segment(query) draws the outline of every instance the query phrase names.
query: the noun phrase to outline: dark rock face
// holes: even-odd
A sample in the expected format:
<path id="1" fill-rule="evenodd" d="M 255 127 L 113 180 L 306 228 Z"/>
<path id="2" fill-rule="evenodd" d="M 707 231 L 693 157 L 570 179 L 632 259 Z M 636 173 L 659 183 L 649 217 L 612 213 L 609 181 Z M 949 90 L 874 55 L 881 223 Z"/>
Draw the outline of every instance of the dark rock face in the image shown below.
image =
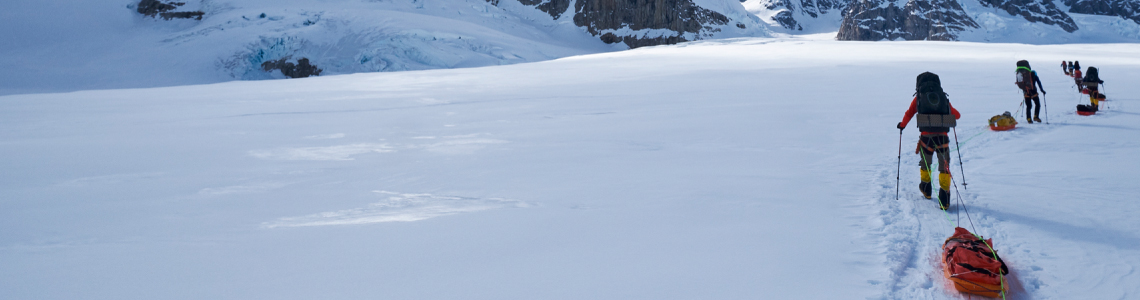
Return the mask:
<path id="1" fill-rule="evenodd" d="M 567 11 L 572 1 L 576 4 L 573 19 L 576 26 L 585 27 L 588 32 L 609 44 L 621 42 L 632 48 L 684 42 L 689 40 L 685 34 L 696 39 L 721 30 L 710 26 L 724 25 L 729 22 L 729 18 L 720 13 L 697 6 L 690 0 L 515 0 L 520 3 L 541 10 L 557 20 Z M 613 32 L 624 28 L 635 31 L 645 29 L 661 29 L 674 31 L 677 35 L 671 36 L 641 37 L 631 35 L 627 36 L 619 36 Z M 498 6 L 501 0 L 484 0 L 493 5 Z M 736 23 L 737 28 L 746 29 L 744 23 Z"/>
<path id="2" fill-rule="evenodd" d="M 798 24 L 794 17 L 792 12 L 788 10 L 784 10 L 786 11 L 781 11 L 772 17 L 772 19 L 785 28 L 790 29 L 799 30 L 803 30 L 802 26 Z"/>
<path id="3" fill-rule="evenodd" d="M 1118 16 L 1140 24 L 1140 1 L 1128 0 L 1064 0 L 1064 4 L 1070 7 L 1069 13 L 1112 16 Z"/>
<path id="4" fill-rule="evenodd" d="M 850 40 L 875 41 L 884 39 L 893 40 L 901 38 L 907 40 L 957 40 L 957 32 L 980 27 L 973 19 L 968 16 L 961 5 L 956 0 L 911 0 L 902 7 L 897 6 L 895 1 L 867 0 L 852 3 L 845 15 L 837 36 L 837 40 Z"/>
<path id="5" fill-rule="evenodd" d="M 287 61 L 290 59 L 288 57 L 277 60 L 263 62 L 261 66 L 264 71 L 280 70 L 285 77 L 292 78 L 302 78 L 312 76 L 319 76 L 322 70 L 311 64 L 307 58 L 302 58 L 298 60 L 296 64 Z"/>
<path id="6" fill-rule="evenodd" d="M 999 8 L 1015 16 L 1020 16 L 1031 22 L 1038 22 L 1051 25 L 1055 25 L 1070 33 L 1076 31 L 1078 27 L 1071 17 L 1055 5 L 1052 0 L 979 0 L 983 6 Z"/>
<path id="7" fill-rule="evenodd" d="M 157 15 L 165 20 L 170 20 L 176 18 L 201 20 L 205 13 L 201 11 L 170 12 L 185 4 L 185 2 L 171 2 L 163 3 L 157 0 L 141 0 L 137 5 L 136 11 L 141 14 L 151 17 L 155 17 Z"/>
<path id="8" fill-rule="evenodd" d="M 578 0 L 575 4 L 575 14 L 573 18 L 575 25 L 582 27 L 595 36 L 600 36 L 603 41 L 609 43 L 623 42 L 631 48 L 665 44 L 673 44 L 690 40 L 682 35 L 688 32 L 699 38 L 702 33 L 718 32 L 720 30 L 706 25 L 726 25 L 730 20 L 722 14 L 697 6 L 690 0 Z M 630 30 L 655 29 L 662 29 L 676 32 L 675 36 L 663 36 L 647 38 L 634 36 L 618 36 L 612 32 L 625 28 Z"/>

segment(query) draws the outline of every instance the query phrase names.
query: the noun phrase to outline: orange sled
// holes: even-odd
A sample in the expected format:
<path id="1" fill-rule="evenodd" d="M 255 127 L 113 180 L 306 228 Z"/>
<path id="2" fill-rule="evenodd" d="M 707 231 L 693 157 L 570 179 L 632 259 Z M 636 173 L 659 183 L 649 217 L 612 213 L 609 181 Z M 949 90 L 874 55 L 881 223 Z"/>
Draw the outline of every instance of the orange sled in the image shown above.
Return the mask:
<path id="1" fill-rule="evenodd" d="M 1008 284 L 1005 282 L 1004 275 L 1008 273 L 1007 267 L 992 247 L 992 239 L 984 241 L 963 228 L 957 227 L 954 234 L 944 242 L 942 259 L 944 270 L 944 276 L 952 282 L 958 291 L 987 297 L 997 298 L 1007 291 Z"/>
<path id="2" fill-rule="evenodd" d="M 1015 124 L 1004 126 L 998 126 L 994 124 L 992 124 L 989 126 L 991 130 L 996 131 L 1006 131 L 1014 129 L 1016 126 Z"/>

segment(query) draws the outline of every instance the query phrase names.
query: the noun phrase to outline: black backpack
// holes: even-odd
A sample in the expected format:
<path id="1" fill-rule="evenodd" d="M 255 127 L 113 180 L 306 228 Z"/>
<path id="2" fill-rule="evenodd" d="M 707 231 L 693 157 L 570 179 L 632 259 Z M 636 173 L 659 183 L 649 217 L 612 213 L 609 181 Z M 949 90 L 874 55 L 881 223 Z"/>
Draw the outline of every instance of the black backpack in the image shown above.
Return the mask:
<path id="1" fill-rule="evenodd" d="M 1098 69 L 1095 67 L 1093 67 L 1089 66 L 1082 81 L 1085 82 L 1100 82 L 1100 80 L 1098 74 Z"/>
<path id="2" fill-rule="evenodd" d="M 938 75 L 930 72 L 925 72 L 917 76 L 916 83 L 916 95 L 917 117 L 916 122 L 920 130 L 924 132 L 948 132 L 950 127 L 954 127 L 956 122 L 954 118 L 951 114 L 950 103 L 947 95 L 942 88 Z"/>
<path id="3" fill-rule="evenodd" d="M 1027 60 L 1018 60 L 1016 64 L 1017 67 L 1025 67 L 1031 69 L 1032 69 L 1029 64 Z"/>

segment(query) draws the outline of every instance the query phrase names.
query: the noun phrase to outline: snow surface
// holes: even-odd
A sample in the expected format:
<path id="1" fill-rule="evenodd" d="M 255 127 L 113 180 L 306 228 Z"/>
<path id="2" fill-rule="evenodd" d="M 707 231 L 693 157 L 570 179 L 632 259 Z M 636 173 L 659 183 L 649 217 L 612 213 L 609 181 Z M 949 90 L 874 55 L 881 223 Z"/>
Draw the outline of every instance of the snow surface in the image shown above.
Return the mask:
<path id="1" fill-rule="evenodd" d="M 0 289 L 7 299 L 960 299 L 941 277 L 937 254 L 964 207 L 971 215 L 960 224 L 993 240 L 1011 269 L 1012 299 L 1133 299 L 1140 295 L 1140 205 L 1134 194 L 1140 166 L 1140 96 L 1131 81 L 1140 75 L 1140 44 L 1036 46 L 953 42 L 844 42 L 783 38 L 706 41 L 495 67 L 342 75 L 303 79 L 232 82 L 196 86 L 0 96 L 0 102 L 0 242 Z M 924 70 L 938 73 L 956 108 L 964 114 L 955 133 L 962 150 L 952 156 L 962 202 L 945 214 L 918 194 L 914 125 L 900 137 L 894 128 L 910 100 L 915 76 Z M 1017 109 L 1021 97 L 1012 82 L 1015 60 L 1030 59 L 1046 85 L 1049 124 L 1022 124 L 1011 132 L 991 132 L 984 126 L 988 117 Z M 1100 68 L 1109 99 L 1099 114 L 1085 118 L 1072 113 L 1081 97 L 1055 65 L 1065 59 Z M 895 200 L 896 151 L 901 147 L 901 199 Z M 958 173 L 958 153 L 965 160 L 964 175 Z"/>

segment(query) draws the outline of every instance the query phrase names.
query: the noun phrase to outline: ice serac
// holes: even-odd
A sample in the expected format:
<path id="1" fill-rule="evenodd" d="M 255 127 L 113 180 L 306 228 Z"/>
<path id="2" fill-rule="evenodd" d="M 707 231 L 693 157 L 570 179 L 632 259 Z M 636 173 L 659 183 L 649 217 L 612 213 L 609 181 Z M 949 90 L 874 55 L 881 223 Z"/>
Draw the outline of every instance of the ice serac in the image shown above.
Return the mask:
<path id="1" fill-rule="evenodd" d="M 998 8 L 1005 11 L 1014 16 L 1022 16 L 1026 21 L 1035 22 L 1058 26 L 1067 32 L 1072 33 L 1079 29 L 1077 25 L 1071 17 L 1063 11 L 1051 0 L 979 0 L 983 6 Z"/>
<path id="2" fill-rule="evenodd" d="M 980 27 L 955 0 L 915 0 L 904 2 L 900 8 L 899 1 L 868 0 L 853 2 L 846 13 L 837 35 L 837 40 L 856 40 L 867 41 L 890 40 L 939 40 L 943 41 L 956 40 L 959 32 Z"/>
<path id="3" fill-rule="evenodd" d="M 1111 16 L 1118 16 L 1140 24 L 1140 1 L 1132 0 L 1064 0 L 1064 4 L 1070 7 L 1069 13 Z"/>

